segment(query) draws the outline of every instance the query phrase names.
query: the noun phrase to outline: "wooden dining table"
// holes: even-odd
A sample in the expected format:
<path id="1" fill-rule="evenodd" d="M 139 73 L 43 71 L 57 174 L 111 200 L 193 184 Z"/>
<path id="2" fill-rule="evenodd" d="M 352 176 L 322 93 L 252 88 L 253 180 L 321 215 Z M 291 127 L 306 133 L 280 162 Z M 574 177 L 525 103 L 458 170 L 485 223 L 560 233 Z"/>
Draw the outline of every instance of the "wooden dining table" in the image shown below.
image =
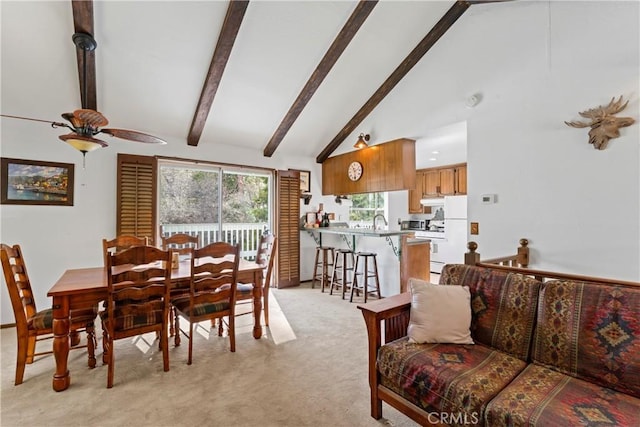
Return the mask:
<path id="1" fill-rule="evenodd" d="M 53 349 L 56 365 L 52 386 L 55 391 L 62 391 L 68 388 L 71 381 L 68 366 L 68 356 L 70 348 L 70 311 L 75 309 L 90 308 L 102 301 L 107 299 L 107 274 L 105 266 L 90 268 L 72 269 L 66 270 L 49 291 L 47 295 L 52 297 L 53 319 Z M 262 290 L 263 266 L 255 262 L 240 259 L 237 279 L 238 283 L 253 283 L 253 298 L 254 318 L 253 337 L 258 340 L 262 335 L 261 317 L 262 305 Z M 181 260 L 177 269 L 171 269 L 171 275 L 172 289 L 184 288 L 188 291 L 191 269 L 191 260 Z"/>

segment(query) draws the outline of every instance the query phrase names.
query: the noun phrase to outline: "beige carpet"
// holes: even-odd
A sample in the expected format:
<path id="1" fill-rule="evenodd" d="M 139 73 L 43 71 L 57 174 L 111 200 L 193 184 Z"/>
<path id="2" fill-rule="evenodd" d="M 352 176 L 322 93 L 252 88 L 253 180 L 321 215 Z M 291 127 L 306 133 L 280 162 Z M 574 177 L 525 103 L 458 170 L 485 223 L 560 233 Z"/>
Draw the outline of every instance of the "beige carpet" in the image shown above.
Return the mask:
<path id="1" fill-rule="evenodd" d="M 377 421 L 369 416 L 369 388 L 367 378 L 367 349 L 366 330 L 362 316 L 354 304 L 305 285 L 298 288 L 271 290 L 271 327 L 259 341 L 251 336 L 252 315 L 240 316 L 235 354 L 228 351 L 228 338 L 200 329 L 194 344 L 194 362 L 187 366 L 187 340 L 179 347 L 170 346 L 171 371 L 163 373 L 161 353 L 152 335 L 116 342 L 115 384 L 111 390 L 106 388 L 106 366 L 102 366 L 100 349 L 97 368 L 91 370 L 86 367 L 86 352 L 82 350 L 71 351 L 69 361 L 72 383 L 68 390 L 56 394 L 50 387 L 55 362 L 52 356 L 45 356 L 26 368 L 24 384 L 13 386 L 15 371 L 15 328 L 1 330 L 1 368 L 0 422 L 2 426 L 265 426 L 416 426 L 411 420 L 385 404 L 383 408 L 384 419 Z M 48 340 L 39 349 L 50 345 Z"/>

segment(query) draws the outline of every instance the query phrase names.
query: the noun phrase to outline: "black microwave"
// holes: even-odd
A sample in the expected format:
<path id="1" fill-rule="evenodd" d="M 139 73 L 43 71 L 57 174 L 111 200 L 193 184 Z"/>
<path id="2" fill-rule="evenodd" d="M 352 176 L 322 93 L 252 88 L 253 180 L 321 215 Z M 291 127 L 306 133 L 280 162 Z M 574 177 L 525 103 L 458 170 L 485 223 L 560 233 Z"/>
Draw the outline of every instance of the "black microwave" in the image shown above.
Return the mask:
<path id="1" fill-rule="evenodd" d="M 409 220 L 408 229 L 413 230 L 426 230 L 427 228 L 428 221 L 424 220 Z"/>

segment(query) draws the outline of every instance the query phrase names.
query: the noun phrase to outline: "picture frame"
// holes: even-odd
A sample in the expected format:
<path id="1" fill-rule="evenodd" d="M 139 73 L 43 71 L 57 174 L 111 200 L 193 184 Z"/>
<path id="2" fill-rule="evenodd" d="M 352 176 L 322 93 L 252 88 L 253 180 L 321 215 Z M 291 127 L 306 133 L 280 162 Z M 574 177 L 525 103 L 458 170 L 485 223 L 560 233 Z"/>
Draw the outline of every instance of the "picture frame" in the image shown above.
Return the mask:
<path id="1" fill-rule="evenodd" d="M 300 172 L 299 173 L 300 177 L 300 186 L 301 194 L 308 193 L 310 193 L 311 184 L 310 183 L 310 171 L 306 170 L 291 169 L 291 168 L 288 170 Z"/>
<path id="2" fill-rule="evenodd" d="M 310 193 L 310 171 L 302 170 L 300 170 L 300 188 L 302 193 Z"/>
<path id="3" fill-rule="evenodd" d="M 1 157 L 0 162 L 0 204 L 15 205 L 44 205 L 73 206 L 74 184 L 74 164 L 10 158 Z"/>
<path id="4" fill-rule="evenodd" d="M 316 224 L 317 220 L 317 212 L 307 212 L 306 215 L 306 224 L 312 224 L 310 225 Z"/>

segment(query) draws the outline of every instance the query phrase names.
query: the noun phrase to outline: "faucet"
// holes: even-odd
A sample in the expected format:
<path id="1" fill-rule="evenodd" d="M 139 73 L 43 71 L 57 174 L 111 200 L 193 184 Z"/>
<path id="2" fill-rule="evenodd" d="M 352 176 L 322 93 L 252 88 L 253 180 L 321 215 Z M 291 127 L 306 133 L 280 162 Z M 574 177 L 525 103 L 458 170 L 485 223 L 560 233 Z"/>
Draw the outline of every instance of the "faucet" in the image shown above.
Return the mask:
<path id="1" fill-rule="evenodd" d="M 376 225 L 376 220 L 378 217 L 382 217 L 383 220 L 385 225 L 388 225 L 388 223 L 386 219 L 383 214 L 376 214 L 373 218 L 373 229 L 374 231 L 377 230 Z"/>

